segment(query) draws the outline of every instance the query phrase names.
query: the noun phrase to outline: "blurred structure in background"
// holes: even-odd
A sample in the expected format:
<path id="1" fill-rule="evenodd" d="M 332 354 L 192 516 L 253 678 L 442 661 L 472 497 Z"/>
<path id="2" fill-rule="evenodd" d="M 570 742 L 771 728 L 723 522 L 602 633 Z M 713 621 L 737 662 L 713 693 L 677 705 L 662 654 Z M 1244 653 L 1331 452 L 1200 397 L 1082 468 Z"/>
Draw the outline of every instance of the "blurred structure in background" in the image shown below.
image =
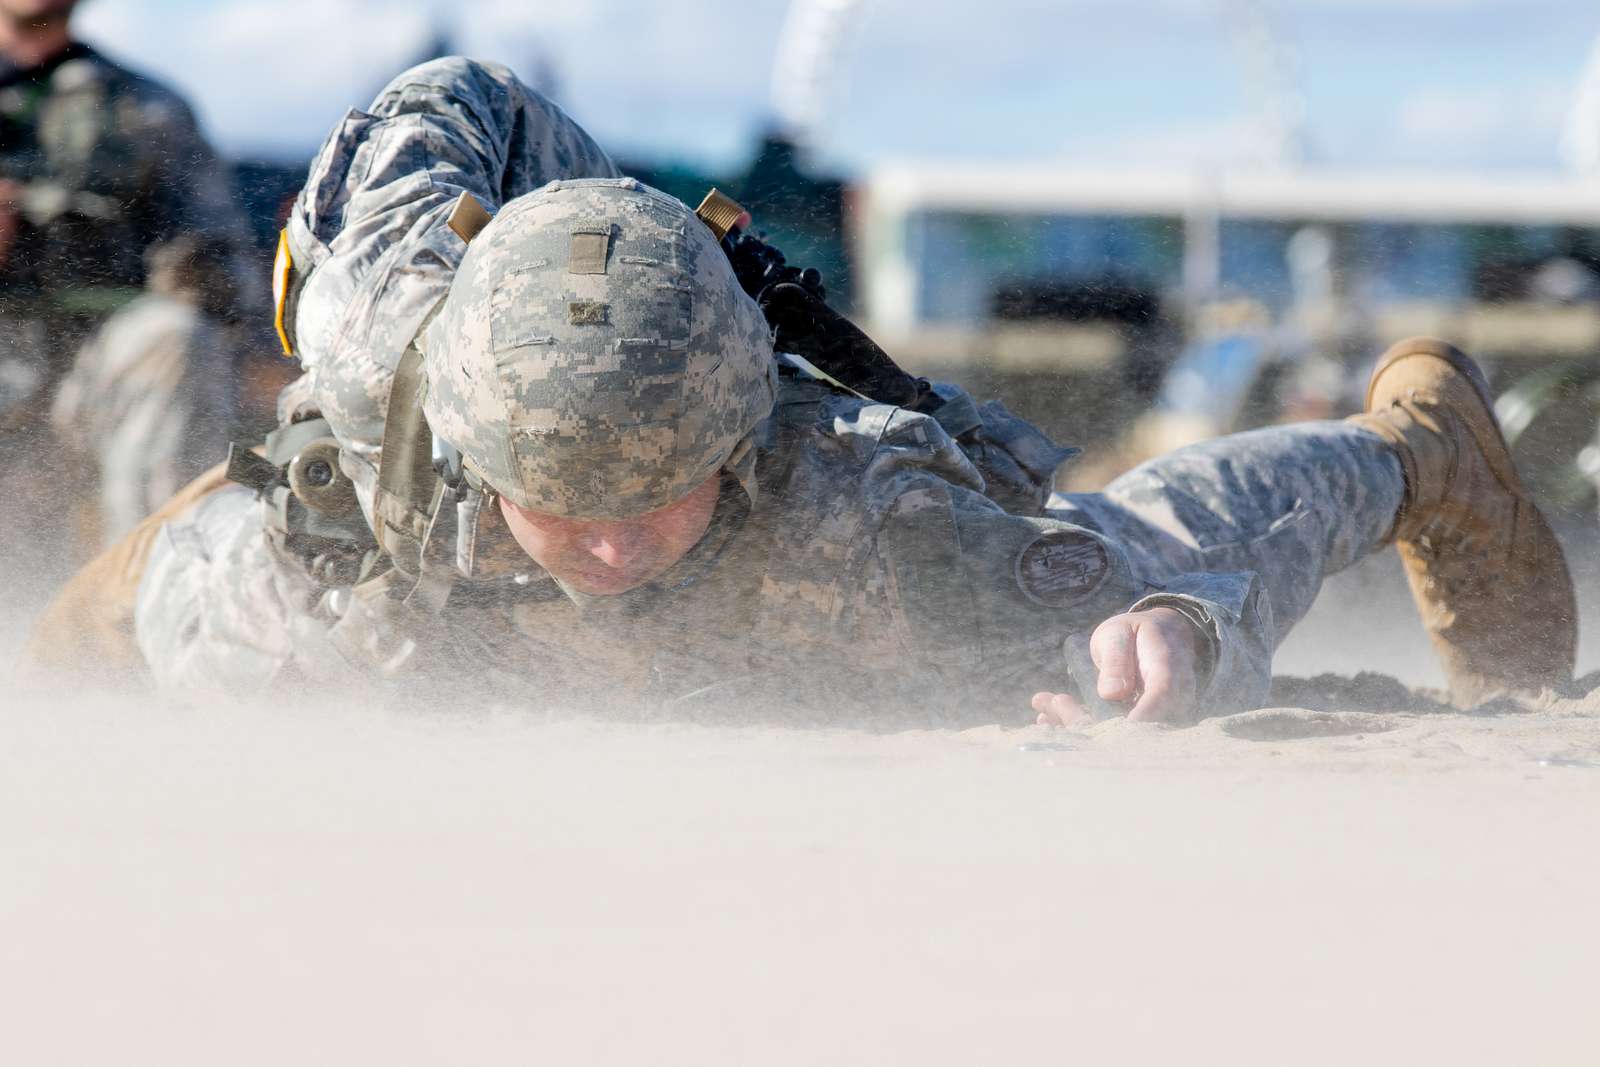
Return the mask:
<path id="1" fill-rule="evenodd" d="M 1270 168 L 1294 168 L 1306 162 L 1309 154 L 1305 101 L 1299 87 L 1299 58 L 1297 50 L 1277 22 L 1273 11 L 1260 0 L 1223 0 L 1222 9 L 1233 38 L 1250 117 L 1251 144 L 1247 150 L 1247 160 L 1254 165 Z"/>
<path id="2" fill-rule="evenodd" d="M 818 269 L 824 277 L 831 305 L 852 308 L 855 295 L 846 228 L 846 182 L 839 177 L 819 172 L 809 163 L 845 98 L 844 60 L 862 4 L 859 0 L 793 0 L 779 37 L 773 62 L 768 126 L 755 140 L 749 164 L 742 172 L 715 174 L 681 166 L 667 166 L 623 159 L 622 170 L 693 205 L 714 185 L 754 211 L 756 228 L 794 263 Z"/>
<path id="3" fill-rule="evenodd" d="M 785 140 L 808 151 L 816 148 L 835 110 L 842 106 L 845 94 L 844 59 L 861 7 L 861 0 L 796 0 L 790 4 L 773 63 L 771 98 L 776 128 Z"/>
<path id="4" fill-rule="evenodd" d="M 1259 171 L 1231 175 L 888 167 L 869 174 L 859 185 L 858 268 L 864 321 L 911 366 L 1018 395 L 1018 407 L 1064 439 L 1098 444 L 1126 429 L 1151 398 L 1155 406 L 1138 430 L 1134 452 L 1152 454 L 1217 434 L 1289 418 L 1332 417 L 1356 409 L 1367 360 L 1387 341 L 1422 332 L 1450 338 L 1490 363 L 1501 386 L 1539 382 L 1526 403 L 1538 405 L 1600 362 L 1600 244 L 1600 181 Z M 1027 296 L 1050 290 L 1076 298 L 1043 301 Z M 1561 446 L 1572 461 L 1588 438 Z M 1169 361 L 1174 367 L 1163 388 L 1156 388 Z M 1541 455 L 1555 446 L 1541 433 Z"/>
<path id="5" fill-rule="evenodd" d="M 846 101 L 845 60 L 862 5 L 860 0 L 797 0 L 791 4 L 776 48 L 771 87 L 772 124 L 757 142 L 750 165 L 738 182 L 736 199 L 757 211 L 757 223 L 793 262 L 817 268 L 823 274 L 832 303 L 849 308 L 854 300 L 853 280 L 845 240 L 845 183 L 836 177 L 820 174 L 809 164 Z"/>

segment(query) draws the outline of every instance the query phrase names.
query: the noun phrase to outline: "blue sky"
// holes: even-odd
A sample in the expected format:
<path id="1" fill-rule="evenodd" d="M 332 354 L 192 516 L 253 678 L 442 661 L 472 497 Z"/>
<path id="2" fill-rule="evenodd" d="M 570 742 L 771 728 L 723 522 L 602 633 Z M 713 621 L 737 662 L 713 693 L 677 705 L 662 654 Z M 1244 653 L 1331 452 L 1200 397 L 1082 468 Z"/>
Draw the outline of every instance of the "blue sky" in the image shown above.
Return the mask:
<path id="1" fill-rule="evenodd" d="M 307 154 L 348 105 L 359 105 L 420 46 L 435 23 L 450 30 L 462 50 L 527 67 L 541 61 L 556 71 L 559 100 L 607 146 L 630 156 L 674 157 L 718 166 L 738 159 L 771 113 L 771 66 L 788 5 L 782 0 L 684 0 L 677 2 L 463 0 L 88 0 L 79 15 L 84 35 L 106 50 L 175 84 L 193 98 L 212 136 L 231 152 Z M 1105 165 L 1233 166 L 1250 159 L 1252 100 L 1231 17 L 1241 0 L 1059 0 L 863 0 L 841 56 L 839 86 L 816 146 L 824 162 L 851 170 L 883 160 L 991 159 Z M 1600 26 L 1600 7 L 1566 0 L 1287 0 L 1264 2 L 1304 100 L 1309 164 L 1342 168 L 1558 169 L 1564 121 Z"/>

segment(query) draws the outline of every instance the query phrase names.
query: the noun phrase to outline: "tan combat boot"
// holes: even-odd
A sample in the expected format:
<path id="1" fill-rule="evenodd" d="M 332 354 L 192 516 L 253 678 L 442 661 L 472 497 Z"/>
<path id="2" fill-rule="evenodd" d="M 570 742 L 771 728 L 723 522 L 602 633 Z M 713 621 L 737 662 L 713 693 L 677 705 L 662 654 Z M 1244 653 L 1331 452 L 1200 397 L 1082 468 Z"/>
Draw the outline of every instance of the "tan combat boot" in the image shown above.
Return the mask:
<path id="1" fill-rule="evenodd" d="M 1501 691 L 1536 691 L 1571 680 L 1576 649 L 1576 608 L 1574 590 L 1561 547 L 1523 487 L 1493 412 L 1491 397 L 1481 370 L 1462 352 L 1435 338 L 1413 338 L 1394 345 L 1380 360 L 1370 379 L 1365 412 L 1350 419 L 1394 445 L 1403 467 L 1407 490 L 1393 532 L 1416 603 L 1448 677 L 1453 703 L 1468 708 Z"/>

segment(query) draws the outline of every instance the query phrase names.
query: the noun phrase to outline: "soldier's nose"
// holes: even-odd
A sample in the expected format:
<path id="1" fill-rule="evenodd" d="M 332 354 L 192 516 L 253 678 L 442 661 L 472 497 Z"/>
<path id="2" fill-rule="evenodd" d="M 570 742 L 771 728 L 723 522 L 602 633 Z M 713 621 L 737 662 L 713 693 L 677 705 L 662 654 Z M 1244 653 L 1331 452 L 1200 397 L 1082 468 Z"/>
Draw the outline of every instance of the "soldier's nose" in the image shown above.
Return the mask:
<path id="1" fill-rule="evenodd" d="M 586 546 L 589 553 L 611 569 L 623 569 L 637 560 L 642 553 L 643 543 L 640 538 L 621 533 L 607 533 L 596 535 Z"/>

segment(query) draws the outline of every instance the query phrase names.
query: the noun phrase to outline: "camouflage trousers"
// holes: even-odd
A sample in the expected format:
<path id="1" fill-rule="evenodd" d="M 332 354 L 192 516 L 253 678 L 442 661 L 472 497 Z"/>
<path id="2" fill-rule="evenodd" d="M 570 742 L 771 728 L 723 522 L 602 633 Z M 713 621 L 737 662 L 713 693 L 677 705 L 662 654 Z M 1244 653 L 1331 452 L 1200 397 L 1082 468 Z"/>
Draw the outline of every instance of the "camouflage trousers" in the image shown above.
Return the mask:
<path id="1" fill-rule="evenodd" d="M 1049 502 L 1051 516 L 1099 530 L 1121 546 L 1146 581 L 1159 584 L 1179 574 L 1253 573 L 1270 612 L 1268 640 L 1274 649 L 1310 608 L 1324 579 L 1387 544 L 1405 490 L 1401 464 L 1389 445 L 1365 430 L 1346 422 L 1313 422 L 1240 433 L 1182 449 L 1148 462 L 1119 477 L 1098 494 L 1054 494 Z"/>

